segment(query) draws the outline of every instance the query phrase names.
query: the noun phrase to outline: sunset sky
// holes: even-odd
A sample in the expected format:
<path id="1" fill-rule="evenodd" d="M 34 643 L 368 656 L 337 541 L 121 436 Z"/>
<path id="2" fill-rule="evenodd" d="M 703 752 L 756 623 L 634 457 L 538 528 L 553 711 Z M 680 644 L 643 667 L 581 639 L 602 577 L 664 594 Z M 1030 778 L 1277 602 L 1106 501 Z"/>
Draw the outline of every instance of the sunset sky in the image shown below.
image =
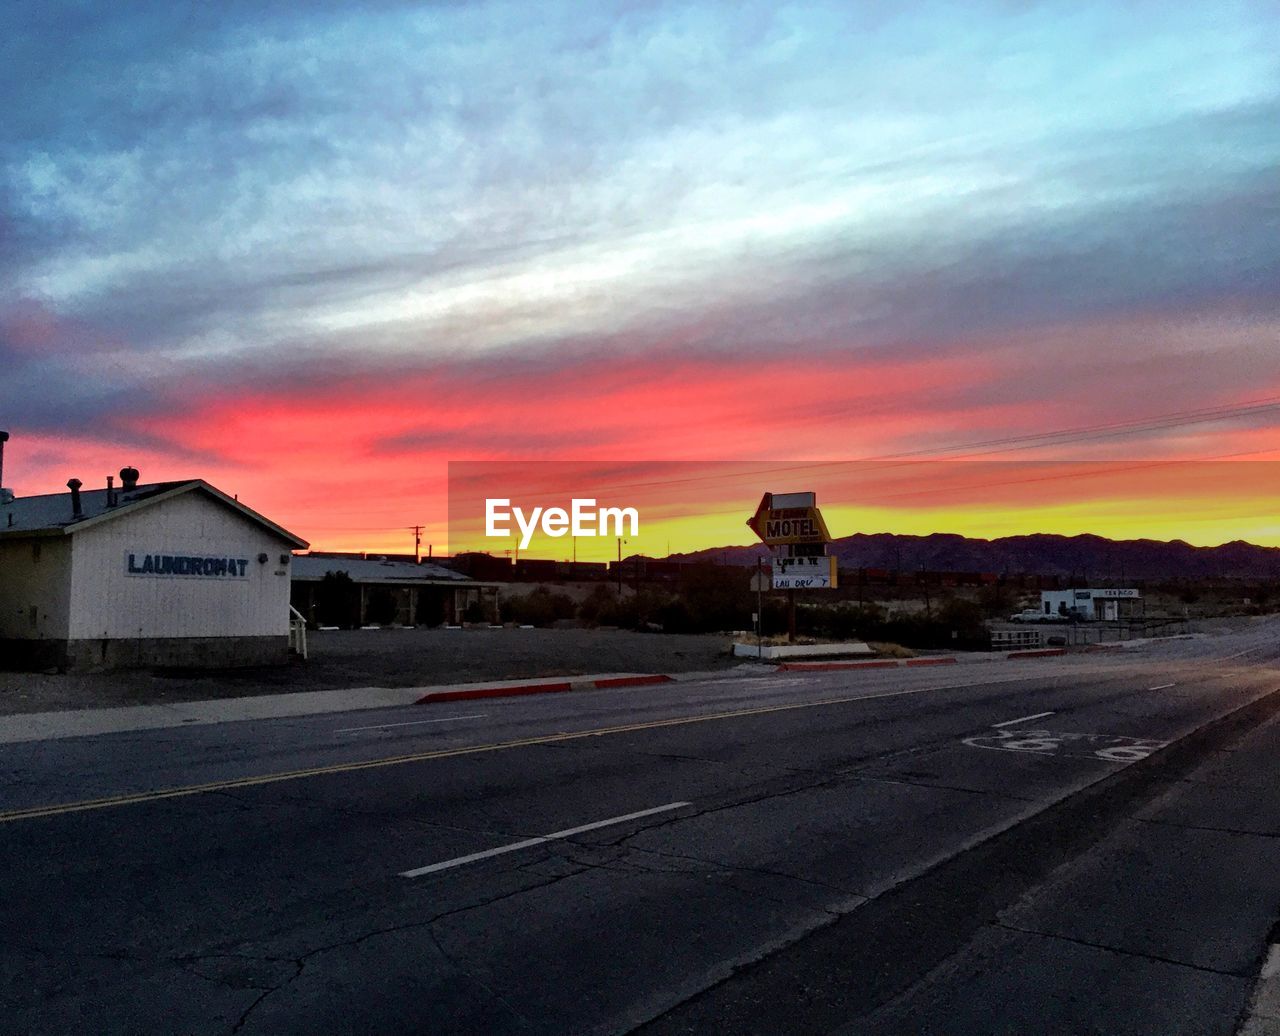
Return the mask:
<path id="1" fill-rule="evenodd" d="M 862 458 L 1102 462 L 1072 478 L 939 492 L 942 466 L 900 467 L 918 480 L 868 504 L 851 469 L 778 470 L 778 483 L 668 497 L 726 515 L 722 525 L 667 516 L 672 551 L 749 540 L 743 522 L 762 491 L 818 488 L 833 532 L 1073 532 L 1280 544 L 1276 497 L 1259 489 L 1280 452 L 1280 17 L 1275 4 L 630 3 L 6 4 L 0 14 L 0 427 L 10 430 L 4 481 L 21 495 L 58 491 L 72 475 L 95 487 L 128 462 L 148 481 L 201 476 L 325 549 L 412 550 L 415 523 L 440 552 L 447 537 L 446 465 L 457 460 L 575 459 L 602 464 L 601 480 L 664 478 L 659 462 L 757 461 L 761 467 Z M 1150 461 L 1229 460 L 1240 476 L 1195 476 Z"/>

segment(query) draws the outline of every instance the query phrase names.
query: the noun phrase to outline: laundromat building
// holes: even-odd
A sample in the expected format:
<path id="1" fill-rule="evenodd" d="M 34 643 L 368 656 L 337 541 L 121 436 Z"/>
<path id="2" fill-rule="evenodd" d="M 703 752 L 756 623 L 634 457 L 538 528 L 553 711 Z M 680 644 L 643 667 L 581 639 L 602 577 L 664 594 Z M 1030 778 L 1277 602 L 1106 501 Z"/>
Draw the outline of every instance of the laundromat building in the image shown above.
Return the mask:
<path id="1" fill-rule="evenodd" d="M 121 485 L 86 491 L 72 478 L 67 493 L 15 498 L 9 490 L 0 490 L 0 666 L 7 668 L 87 668 L 129 666 L 224 667 L 281 663 L 288 660 L 290 573 L 293 550 L 307 548 L 307 542 L 201 479 L 140 485 L 135 468 L 121 470 Z"/>

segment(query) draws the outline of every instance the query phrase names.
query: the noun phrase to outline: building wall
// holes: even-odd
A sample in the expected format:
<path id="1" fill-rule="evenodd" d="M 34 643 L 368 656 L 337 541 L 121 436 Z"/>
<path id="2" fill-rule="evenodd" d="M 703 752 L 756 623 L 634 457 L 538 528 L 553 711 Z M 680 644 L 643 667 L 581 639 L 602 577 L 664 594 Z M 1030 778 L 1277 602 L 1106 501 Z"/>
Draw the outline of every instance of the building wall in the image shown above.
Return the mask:
<path id="1" fill-rule="evenodd" d="M 0 541 L 0 640 L 26 641 L 64 639 L 68 636 L 72 562 L 71 544 L 67 537 L 34 537 L 27 539 Z"/>
<path id="2" fill-rule="evenodd" d="M 256 523 L 198 492 L 191 492 L 74 533 L 70 623 L 66 635 L 71 641 L 128 639 L 153 641 L 164 638 L 227 638 L 288 637 L 289 567 L 279 559 L 290 552 L 290 546 Z M 247 561 L 244 577 L 129 574 L 129 555 L 141 566 L 146 555 L 240 558 Z M 267 554 L 267 563 L 257 561 L 259 554 Z"/>
<path id="3" fill-rule="evenodd" d="M 123 668 L 142 666 L 162 666 L 185 668 L 220 668 L 285 664 L 289 661 L 287 637 L 218 636 L 214 637 L 115 639 L 86 639 L 56 642 L 55 649 L 32 659 L 35 664 L 74 669 Z"/>
<path id="4" fill-rule="evenodd" d="M 1076 609 L 1084 618 L 1091 619 L 1096 618 L 1092 596 L 1078 597 L 1077 593 L 1090 594 L 1087 590 L 1078 591 L 1073 589 L 1064 590 L 1049 590 L 1041 591 L 1042 612 L 1045 602 L 1049 604 L 1050 614 L 1059 615 L 1061 604 L 1070 609 Z"/>

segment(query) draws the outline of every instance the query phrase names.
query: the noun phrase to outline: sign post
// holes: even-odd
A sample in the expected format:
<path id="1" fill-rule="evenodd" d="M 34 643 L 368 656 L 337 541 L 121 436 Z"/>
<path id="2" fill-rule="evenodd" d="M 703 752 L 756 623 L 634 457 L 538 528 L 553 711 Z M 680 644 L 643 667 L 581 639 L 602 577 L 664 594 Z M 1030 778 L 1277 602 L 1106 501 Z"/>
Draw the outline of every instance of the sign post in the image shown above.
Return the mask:
<path id="1" fill-rule="evenodd" d="M 757 572 L 754 582 L 757 596 L 756 626 L 758 649 L 758 661 L 763 658 L 762 628 L 763 624 L 763 614 L 762 597 L 765 580 L 763 569 L 763 558 L 757 557 Z"/>
<path id="2" fill-rule="evenodd" d="M 747 524 L 774 553 L 771 583 L 773 590 L 786 589 L 788 596 L 788 639 L 794 644 L 796 632 L 795 590 L 800 589 L 828 589 L 837 587 L 837 560 L 826 553 L 831 539 L 813 492 L 775 494 L 766 492 Z"/>

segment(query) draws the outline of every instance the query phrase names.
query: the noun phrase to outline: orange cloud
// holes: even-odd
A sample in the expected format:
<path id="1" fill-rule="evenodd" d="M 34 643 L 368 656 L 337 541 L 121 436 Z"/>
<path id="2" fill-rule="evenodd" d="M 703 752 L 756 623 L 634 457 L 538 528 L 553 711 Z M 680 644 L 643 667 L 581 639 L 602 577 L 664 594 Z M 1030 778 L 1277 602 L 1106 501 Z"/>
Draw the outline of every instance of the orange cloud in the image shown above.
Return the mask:
<path id="1" fill-rule="evenodd" d="M 1098 398 L 1058 391 L 1065 370 L 1082 379 L 1140 363 L 1135 347 L 1160 325 L 1138 322 L 1043 332 L 1035 348 L 1012 337 L 962 348 L 806 352 L 792 356 L 680 352 L 486 358 L 380 375 L 368 370 L 326 376 L 310 371 L 296 384 L 277 376 L 255 390 L 234 387 L 153 401 L 155 413 L 117 418 L 98 439 L 42 436 L 16 430 L 7 470 L 21 493 L 58 491 L 72 474 L 89 484 L 131 462 L 146 480 L 202 476 L 311 540 L 318 549 L 412 550 L 411 525 L 426 525 L 426 541 L 442 549 L 447 539 L 446 465 L 450 460 L 533 460 L 557 457 L 596 462 L 609 485 L 659 482 L 648 496 L 654 539 L 644 548 L 657 553 L 749 540 L 741 523 L 763 489 L 815 488 L 844 533 L 856 531 L 959 531 L 981 536 L 984 514 L 991 530 L 1113 532 L 1136 527 L 1132 515 L 1161 515 L 1161 529 L 1199 543 L 1230 537 L 1231 515 L 1207 518 L 1187 500 L 1217 500 L 1242 515 L 1263 504 L 1246 490 L 1249 477 L 1217 478 L 1188 495 L 1175 477 L 1136 473 L 1125 466 L 1136 451 L 1131 437 L 1083 439 L 1067 452 L 1115 459 L 1112 475 L 1095 468 L 1037 474 L 1024 450 L 1002 454 L 1023 464 L 980 476 L 979 465 L 935 465 L 922 489 L 921 467 L 811 467 L 811 462 L 886 455 L 1141 417 L 1179 403 L 1116 384 Z M 1139 456 L 1188 457 L 1243 453 L 1280 458 L 1280 433 L 1269 424 L 1227 430 L 1211 425 L 1166 429 L 1142 444 Z M 1166 365 L 1148 370 L 1148 385 L 1186 376 L 1180 357 L 1202 362 L 1192 335 Z M 727 459 L 760 463 L 737 473 L 707 464 Z M 689 462 L 686 477 L 671 483 L 671 461 Z"/>

